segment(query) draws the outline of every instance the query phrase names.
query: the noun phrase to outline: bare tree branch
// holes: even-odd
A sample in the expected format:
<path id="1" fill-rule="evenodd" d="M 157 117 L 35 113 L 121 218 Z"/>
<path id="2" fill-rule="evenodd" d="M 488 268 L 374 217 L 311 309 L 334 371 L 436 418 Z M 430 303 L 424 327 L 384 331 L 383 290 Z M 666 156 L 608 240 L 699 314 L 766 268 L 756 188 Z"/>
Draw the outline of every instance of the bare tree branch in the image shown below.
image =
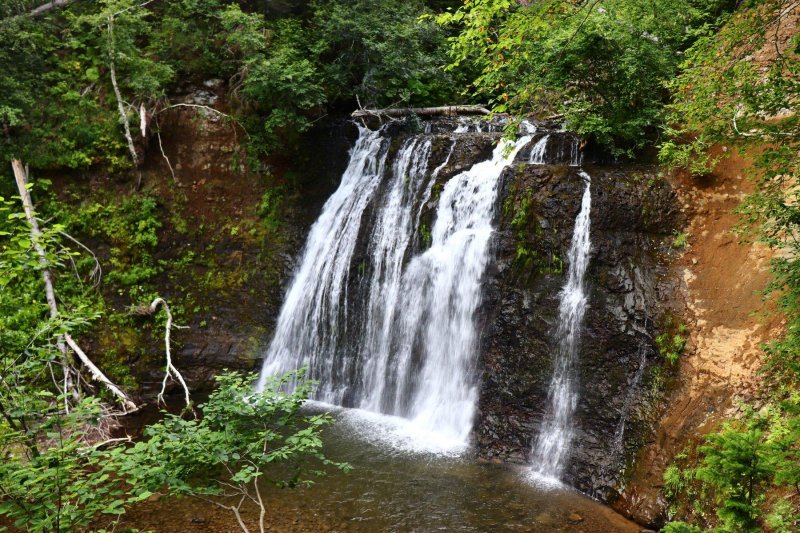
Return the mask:
<path id="1" fill-rule="evenodd" d="M 97 287 L 102 280 L 103 273 L 101 265 L 95 253 L 81 242 L 66 232 L 59 231 L 59 234 L 67 238 L 82 248 L 91 255 L 95 262 L 95 265 L 88 277 L 93 281 L 93 287 Z"/>
<path id="2" fill-rule="evenodd" d="M 167 110 L 180 107 L 199 108 L 216 114 L 228 119 L 234 124 L 232 124 L 235 140 L 237 135 L 235 124 L 240 124 L 236 119 L 229 115 L 211 107 L 199 104 L 183 103 L 176 103 L 160 109 L 157 113 L 160 113 Z M 247 137 L 250 138 L 250 136 L 246 129 L 242 127 L 242 129 Z"/>
<path id="3" fill-rule="evenodd" d="M 160 133 L 160 125 L 157 118 L 156 120 L 156 133 L 160 151 L 167 164 L 170 171 L 172 177 L 176 184 L 179 184 L 174 170 L 170 160 L 166 154 L 163 147 L 162 140 Z"/>
<path id="4" fill-rule="evenodd" d="M 61 7 L 68 4 L 73 0 L 53 0 L 35 8 L 28 12 L 28 16 L 35 17 L 41 15 L 57 7 Z"/>
<path id="5" fill-rule="evenodd" d="M 138 314 L 153 315 L 161 304 L 167 315 L 167 322 L 165 328 L 166 368 L 161 390 L 158 395 L 158 399 L 159 403 L 165 404 L 164 397 L 167 381 L 171 377 L 179 382 L 183 388 L 186 408 L 191 406 L 190 394 L 189 389 L 182 375 L 172 362 L 170 340 L 172 328 L 180 326 L 173 326 L 173 316 L 167 303 L 162 297 L 156 297 L 148 307 L 135 308 L 133 311 Z"/>
<path id="6" fill-rule="evenodd" d="M 114 39 L 113 32 L 113 15 L 108 17 L 107 27 L 109 42 L 109 53 L 110 75 L 118 107 L 118 111 L 123 124 L 125 136 L 131 156 L 135 166 L 139 166 L 139 161 L 133 141 L 131 133 L 129 120 L 124 108 L 123 101 L 118 85 L 117 81 L 115 65 Z"/>

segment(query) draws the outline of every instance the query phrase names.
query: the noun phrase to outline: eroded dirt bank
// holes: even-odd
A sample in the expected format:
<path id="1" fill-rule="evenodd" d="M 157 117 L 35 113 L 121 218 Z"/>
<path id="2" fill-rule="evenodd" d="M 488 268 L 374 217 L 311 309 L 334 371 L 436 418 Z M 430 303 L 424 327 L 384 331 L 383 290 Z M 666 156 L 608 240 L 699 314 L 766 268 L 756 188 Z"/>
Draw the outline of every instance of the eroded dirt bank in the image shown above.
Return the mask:
<path id="1" fill-rule="evenodd" d="M 716 427 L 723 418 L 735 414 L 742 402 L 753 402 L 758 392 L 758 372 L 761 362 L 761 343 L 776 337 L 782 326 L 780 318 L 772 314 L 762 295 L 771 278 L 769 271 L 771 252 L 762 245 L 742 242 L 734 231 L 741 219 L 734 211 L 754 185 L 742 175 L 748 162 L 735 154 L 721 162 L 710 176 L 694 179 L 682 173 L 673 177 L 676 191 L 687 221 L 685 232 L 687 239 L 685 250 L 673 267 L 680 289 L 673 297 L 671 304 L 677 317 L 686 324 L 688 337 L 687 347 L 680 360 L 677 384 L 667 399 L 667 408 L 656 428 L 653 439 L 641 450 L 628 485 L 614 507 L 640 523 L 657 526 L 665 519 L 667 505 L 661 492 L 664 471 L 676 455 L 689 444 Z"/>

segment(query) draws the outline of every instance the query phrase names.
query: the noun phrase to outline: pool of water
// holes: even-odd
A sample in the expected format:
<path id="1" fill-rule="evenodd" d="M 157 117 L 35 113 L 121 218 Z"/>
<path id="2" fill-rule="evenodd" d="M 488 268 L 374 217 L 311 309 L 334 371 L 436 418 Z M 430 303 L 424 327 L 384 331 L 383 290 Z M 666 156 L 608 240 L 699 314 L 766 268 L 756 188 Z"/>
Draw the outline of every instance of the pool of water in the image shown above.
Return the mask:
<path id="1" fill-rule="evenodd" d="M 478 464 L 454 443 L 441 442 L 416 433 L 405 421 L 351 410 L 333 411 L 338 422 L 325 432 L 325 452 L 329 458 L 350 463 L 354 469 L 348 473 L 332 471 L 307 488 L 287 489 L 265 488 L 269 516 L 267 529 L 271 531 L 454 532 L 486 532 L 509 531 L 542 532 L 639 532 L 640 527 L 594 501 L 553 482 L 536 478 L 524 467 L 493 464 Z M 189 499 L 181 500 L 165 499 L 134 510 L 126 520 L 126 525 L 163 531 L 234 531 L 238 529 L 232 514 L 208 504 Z"/>

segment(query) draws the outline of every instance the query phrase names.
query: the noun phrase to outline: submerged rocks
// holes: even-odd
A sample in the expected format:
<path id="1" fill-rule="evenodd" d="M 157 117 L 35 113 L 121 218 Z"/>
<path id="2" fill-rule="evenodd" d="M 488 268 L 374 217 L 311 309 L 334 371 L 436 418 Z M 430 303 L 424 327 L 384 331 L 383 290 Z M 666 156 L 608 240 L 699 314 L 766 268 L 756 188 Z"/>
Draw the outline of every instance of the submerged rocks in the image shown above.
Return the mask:
<path id="1" fill-rule="evenodd" d="M 564 481 L 593 496 L 606 500 L 620 490 L 624 471 L 647 432 L 652 399 L 649 393 L 662 362 L 654 343 L 656 325 L 662 313 L 658 302 L 666 272 L 661 259 L 679 215 L 670 185 L 644 169 L 586 168 L 592 177 L 591 250 L 586 279 L 589 306 L 584 320 L 575 379 L 578 396 L 574 417 L 574 437 Z M 566 255 L 585 184 L 574 167 L 522 164 L 506 169 L 496 242 L 497 261 L 487 276 L 481 316 L 483 335 L 481 392 L 474 436 L 479 456 L 526 463 L 549 403 L 548 390 L 558 340 L 554 338 L 557 327 L 559 294 L 566 274 Z"/>

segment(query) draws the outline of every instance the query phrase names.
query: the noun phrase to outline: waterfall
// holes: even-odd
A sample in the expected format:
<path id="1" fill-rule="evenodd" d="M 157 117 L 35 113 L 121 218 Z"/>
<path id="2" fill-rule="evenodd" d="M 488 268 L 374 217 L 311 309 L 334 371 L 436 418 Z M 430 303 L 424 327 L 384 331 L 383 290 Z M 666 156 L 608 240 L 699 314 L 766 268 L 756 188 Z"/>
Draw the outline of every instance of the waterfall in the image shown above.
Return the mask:
<path id="1" fill-rule="evenodd" d="M 583 155 L 580 150 L 580 144 L 579 139 L 576 137 L 571 140 L 570 147 L 570 166 L 578 166 L 582 165 Z"/>
<path id="2" fill-rule="evenodd" d="M 533 467 L 537 473 L 546 477 L 559 478 L 568 457 L 573 433 L 572 418 L 577 402 L 574 379 L 574 367 L 577 360 L 581 328 L 587 302 L 584 281 L 591 246 L 590 237 L 591 182 L 590 175 L 580 171 L 585 183 L 580 212 L 576 219 L 568 256 L 569 263 L 567 280 L 560 293 L 559 318 L 557 333 L 558 344 L 548 395 L 549 405 L 533 453 Z"/>
<path id="3" fill-rule="evenodd" d="M 337 190 L 326 203 L 320 216 L 311 228 L 300 264 L 279 315 L 272 343 L 265 358 L 257 388 L 262 389 L 268 377 L 284 373 L 308 363 L 312 378 L 320 380 L 318 396 L 336 401 L 338 380 L 333 379 L 335 373 L 340 375 L 349 362 L 337 353 L 340 342 L 347 334 L 346 323 L 347 309 L 342 297 L 346 287 L 350 266 L 362 217 L 383 176 L 389 143 L 380 134 L 363 128 L 352 151 L 350 160 Z M 323 354 L 332 356 L 332 361 L 325 361 Z"/>
<path id="4" fill-rule="evenodd" d="M 445 160 L 431 171 L 432 136 L 423 134 L 406 138 L 389 162 L 390 140 L 381 133 L 362 128 L 338 190 L 331 196 L 310 231 L 302 257 L 280 313 L 273 338 L 266 353 L 258 387 L 262 388 L 268 378 L 307 365 L 308 377 L 319 382 L 313 399 L 332 404 L 403 417 L 421 438 L 434 438 L 453 447 L 464 447 L 471 428 L 477 392 L 475 372 L 477 337 L 474 315 L 481 299 L 480 282 L 490 257 L 489 244 L 502 171 L 530 139 L 529 134 L 514 142 L 502 140 L 488 159 L 449 179 L 439 194 L 432 228 L 423 228 L 421 221 L 424 206 L 430 203 L 436 179 L 452 154 L 459 136 L 454 135 Z M 421 235 L 427 235 L 425 246 L 417 246 Z"/>
<path id="5" fill-rule="evenodd" d="M 532 147 L 529 159 L 529 164 L 534 164 L 538 165 L 545 164 L 545 158 L 547 146 L 549 139 L 550 135 L 546 134 Z"/>

